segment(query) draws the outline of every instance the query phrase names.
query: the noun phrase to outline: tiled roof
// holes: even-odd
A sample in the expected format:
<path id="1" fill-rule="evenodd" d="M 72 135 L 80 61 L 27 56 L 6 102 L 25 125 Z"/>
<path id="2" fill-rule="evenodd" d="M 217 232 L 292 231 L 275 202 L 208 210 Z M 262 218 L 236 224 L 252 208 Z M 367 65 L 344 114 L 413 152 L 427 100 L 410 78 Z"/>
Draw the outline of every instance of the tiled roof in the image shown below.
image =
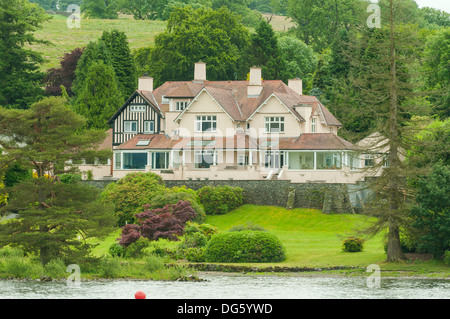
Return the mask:
<path id="1" fill-rule="evenodd" d="M 270 149 L 268 148 L 283 150 L 353 150 L 357 148 L 354 145 L 348 142 L 332 133 L 307 133 L 294 138 L 264 139 L 255 139 L 242 131 L 237 131 L 234 136 L 226 137 L 200 137 L 184 138 L 175 136 L 171 137 L 161 134 L 143 134 L 137 135 L 115 149 L 122 150 L 173 149 L 195 149 L 202 148 L 206 149 L 210 148 L 219 149 Z M 137 144 L 140 141 L 148 141 L 148 144 L 142 145 Z"/>

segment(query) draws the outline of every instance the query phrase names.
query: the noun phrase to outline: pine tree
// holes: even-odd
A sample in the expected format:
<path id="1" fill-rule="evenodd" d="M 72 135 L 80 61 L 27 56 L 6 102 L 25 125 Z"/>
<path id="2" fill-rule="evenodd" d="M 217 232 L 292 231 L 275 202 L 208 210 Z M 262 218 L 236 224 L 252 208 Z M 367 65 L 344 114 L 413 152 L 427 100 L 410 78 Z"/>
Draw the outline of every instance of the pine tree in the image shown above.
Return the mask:
<path id="1" fill-rule="evenodd" d="M 262 20 L 256 30 L 256 33 L 252 35 L 251 40 L 252 44 L 251 49 L 251 56 L 250 64 L 256 65 L 261 67 L 263 79 L 284 79 L 285 73 L 285 64 L 280 51 L 277 38 L 271 25 L 263 20 Z"/>
<path id="2" fill-rule="evenodd" d="M 117 30 L 113 30 L 110 32 L 104 31 L 101 39 L 106 45 L 110 54 L 115 74 L 118 82 L 118 86 L 121 93 L 123 101 L 124 101 L 135 91 L 137 83 L 136 68 L 133 58 L 130 52 L 129 45 L 125 33 Z"/>
<path id="3" fill-rule="evenodd" d="M 86 128 L 106 129 L 108 128 L 107 123 L 108 121 L 120 107 L 122 103 L 122 98 L 119 90 L 114 71 L 112 67 L 104 64 L 102 60 L 92 63 L 87 71 L 83 85 L 74 105 L 75 111 L 86 118 Z"/>

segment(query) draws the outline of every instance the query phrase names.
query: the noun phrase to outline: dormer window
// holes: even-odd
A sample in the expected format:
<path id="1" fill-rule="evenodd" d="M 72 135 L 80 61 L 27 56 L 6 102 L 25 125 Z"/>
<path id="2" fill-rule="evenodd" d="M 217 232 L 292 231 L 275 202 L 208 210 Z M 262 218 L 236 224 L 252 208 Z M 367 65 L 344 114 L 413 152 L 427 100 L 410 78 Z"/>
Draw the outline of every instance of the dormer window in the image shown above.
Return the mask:
<path id="1" fill-rule="evenodd" d="M 183 101 L 181 102 L 175 102 L 175 110 L 178 111 L 183 111 L 186 107 L 188 103 L 189 102 Z"/>
<path id="2" fill-rule="evenodd" d="M 154 121 L 144 121 L 144 133 L 154 133 Z"/>
<path id="3" fill-rule="evenodd" d="M 317 129 L 316 124 L 316 118 L 312 118 L 311 121 L 311 133 L 316 133 Z"/>

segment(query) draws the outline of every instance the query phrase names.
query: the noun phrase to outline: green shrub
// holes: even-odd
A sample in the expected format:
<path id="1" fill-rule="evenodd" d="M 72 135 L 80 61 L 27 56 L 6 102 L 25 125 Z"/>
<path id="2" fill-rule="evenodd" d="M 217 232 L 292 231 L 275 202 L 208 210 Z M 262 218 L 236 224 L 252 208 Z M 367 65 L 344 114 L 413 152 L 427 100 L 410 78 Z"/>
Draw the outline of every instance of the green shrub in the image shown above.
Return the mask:
<path id="1" fill-rule="evenodd" d="M 39 263 L 34 263 L 28 258 L 14 256 L 7 258 L 4 262 L 4 270 L 7 274 L 9 276 L 16 278 L 27 278 L 29 277 L 33 279 L 35 278 L 39 278 L 44 272 L 43 266 Z"/>
<path id="2" fill-rule="evenodd" d="M 1 249 L 0 250 L 0 257 L 8 258 L 9 257 L 23 257 L 24 255 L 24 251 L 18 248 L 15 248 L 7 246 L 6 246 Z"/>
<path id="3" fill-rule="evenodd" d="M 227 185 L 215 187 L 207 186 L 202 188 L 197 191 L 201 204 L 204 206 L 206 214 L 212 215 L 221 214 L 225 214 L 230 211 L 242 205 L 243 203 L 243 189 L 238 187 L 231 187 Z"/>
<path id="4" fill-rule="evenodd" d="M 66 173 L 68 174 L 63 174 L 59 175 L 59 178 L 62 183 L 71 184 L 71 183 L 75 183 L 82 180 L 82 179 L 81 175 L 76 174 L 72 174 Z"/>
<path id="5" fill-rule="evenodd" d="M 66 269 L 67 269 L 63 260 L 61 259 L 54 259 L 50 261 L 44 266 L 44 270 L 45 274 L 53 278 L 61 278 L 66 276 Z"/>
<path id="6" fill-rule="evenodd" d="M 445 251 L 444 256 L 444 262 L 445 264 L 450 266 L 450 250 L 446 250 L 448 251 Z"/>
<path id="7" fill-rule="evenodd" d="M 149 203 L 151 209 L 162 208 L 168 204 L 176 204 L 180 201 L 185 201 L 189 202 L 196 213 L 195 221 L 200 223 L 204 221 L 205 217 L 205 210 L 203 206 L 200 202 L 199 198 L 195 192 L 186 188 L 171 188 L 173 189 L 168 189 L 161 193 L 153 197 Z"/>
<path id="8" fill-rule="evenodd" d="M 277 237 L 269 232 L 261 231 L 246 231 L 219 233 L 213 236 L 206 247 L 205 256 L 205 261 L 210 262 L 280 262 L 286 259 L 285 249 Z"/>
<path id="9" fill-rule="evenodd" d="M 110 257 L 105 257 L 101 259 L 100 264 L 100 270 L 99 272 L 102 278 L 116 278 L 120 276 L 121 270 L 120 260 L 116 257 L 108 258 Z"/>
<path id="10" fill-rule="evenodd" d="M 108 252 L 112 257 L 123 257 L 125 256 L 125 252 L 126 248 L 122 246 L 117 243 L 114 243 L 109 247 Z"/>
<path id="11" fill-rule="evenodd" d="M 153 255 L 149 255 L 144 258 L 145 263 L 145 269 L 149 272 L 151 273 L 165 268 L 165 265 L 163 261 L 160 257 Z"/>
<path id="12" fill-rule="evenodd" d="M 345 252 L 359 252 L 363 250 L 364 246 L 364 239 L 356 237 L 349 237 L 343 241 L 342 248 Z"/>
<path id="13" fill-rule="evenodd" d="M 256 231 L 267 231 L 265 228 L 259 225 L 254 224 L 250 222 L 247 222 L 246 225 L 240 225 L 234 226 L 228 230 L 231 231 L 243 231 L 247 230 Z"/>
<path id="14" fill-rule="evenodd" d="M 205 248 L 196 248 L 192 247 L 184 250 L 184 257 L 187 261 L 192 262 L 205 262 Z"/>

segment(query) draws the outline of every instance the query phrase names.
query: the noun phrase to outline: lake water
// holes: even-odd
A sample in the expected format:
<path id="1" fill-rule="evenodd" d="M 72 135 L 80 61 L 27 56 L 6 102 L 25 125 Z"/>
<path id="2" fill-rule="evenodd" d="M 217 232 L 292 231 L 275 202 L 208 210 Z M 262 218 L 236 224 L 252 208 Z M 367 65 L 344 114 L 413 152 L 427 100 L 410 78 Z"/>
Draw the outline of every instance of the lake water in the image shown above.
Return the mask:
<path id="1" fill-rule="evenodd" d="M 134 299 L 134 294 L 139 290 L 145 292 L 147 299 L 413 299 L 450 299 L 450 280 L 416 279 L 387 279 L 381 278 L 379 285 L 372 286 L 365 277 L 353 277 L 349 278 L 335 277 L 268 276 L 200 275 L 204 282 L 129 281 L 120 280 L 80 282 L 79 287 L 68 285 L 64 282 L 29 282 L 0 280 L 0 299 Z"/>

